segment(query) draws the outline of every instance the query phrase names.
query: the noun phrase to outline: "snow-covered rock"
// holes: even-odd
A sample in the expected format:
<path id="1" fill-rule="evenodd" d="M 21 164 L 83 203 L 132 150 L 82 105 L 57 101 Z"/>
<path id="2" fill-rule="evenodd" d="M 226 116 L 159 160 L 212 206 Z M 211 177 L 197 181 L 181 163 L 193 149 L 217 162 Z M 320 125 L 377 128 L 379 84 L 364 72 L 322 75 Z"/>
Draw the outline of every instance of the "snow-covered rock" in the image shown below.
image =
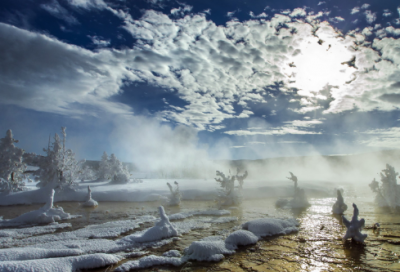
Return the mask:
<path id="1" fill-rule="evenodd" d="M 233 249 L 235 249 L 239 246 L 243 246 L 252 244 L 256 244 L 259 239 L 256 235 L 249 231 L 245 230 L 237 230 L 232 233 L 226 238 L 225 242 L 227 245 L 231 245 Z"/>
<path id="2" fill-rule="evenodd" d="M 49 249 L 29 247 L 22 248 L 0 249 L 0 262 L 7 261 L 14 261 L 29 260 L 49 258 L 60 257 L 80 255 L 84 252 L 78 249 Z"/>
<path id="3" fill-rule="evenodd" d="M 155 241 L 160 240 L 171 237 L 175 237 L 179 235 L 177 230 L 175 228 L 170 222 L 168 217 L 165 213 L 163 206 L 158 207 L 160 217 L 160 221 L 157 222 L 154 227 L 150 228 L 145 231 L 138 234 L 133 234 L 125 237 L 119 241 L 122 243 L 126 243 L 133 242 L 142 243 Z"/>
<path id="4" fill-rule="evenodd" d="M 298 231 L 297 227 L 299 224 L 296 219 L 292 218 L 288 219 L 264 218 L 261 218 L 246 222 L 246 223 L 242 224 L 242 229 L 250 231 L 259 237 L 276 235 L 287 234 Z"/>
<path id="5" fill-rule="evenodd" d="M 351 238 L 355 241 L 362 243 L 364 243 L 364 241 L 367 236 L 367 234 L 362 234 L 361 231 L 362 229 L 365 225 L 365 221 L 363 218 L 359 220 L 358 219 L 359 211 L 356 205 L 356 204 L 353 203 L 353 208 L 354 208 L 352 220 L 350 221 L 344 216 L 342 216 L 344 225 L 345 225 L 347 229 L 346 233 L 343 238 L 343 242 L 344 241 L 350 238 Z"/>
<path id="6" fill-rule="evenodd" d="M 225 254 L 233 254 L 235 251 L 226 247 L 225 241 L 215 238 L 217 239 L 205 239 L 198 241 L 194 241 L 189 247 L 185 249 L 185 253 L 184 260 L 210 261 L 219 261 L 223 259 Z"/>
<path id="7" fill-rule="evenodd" d="M 54 191 L 55 190 L 51 190 L 51 192 L 46 204 L 40 209 L 28 212 L 17 217 L 9 220 L 4 220 L 0 221 L 0 225 L 7 226 L 23 225 L 42 224 L 54 223 L 56 221 L 71 219 L 71 215 L 63 211 L 62 207 L 57 208 L 53 207 Z"/>

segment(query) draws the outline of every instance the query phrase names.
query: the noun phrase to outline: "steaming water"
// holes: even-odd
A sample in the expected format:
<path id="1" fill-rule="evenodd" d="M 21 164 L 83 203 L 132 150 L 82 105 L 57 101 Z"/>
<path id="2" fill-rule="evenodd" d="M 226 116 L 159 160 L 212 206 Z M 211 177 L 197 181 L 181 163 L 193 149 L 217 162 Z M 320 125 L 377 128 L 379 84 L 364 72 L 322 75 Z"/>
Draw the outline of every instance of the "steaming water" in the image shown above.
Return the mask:
<path id="1" fill-rule="evenodd" d="M 221 224 L 213 224 L 210 228 L 191 232 L 183 236 L 180 240 L 156 249 L 148 249 L 152 254 L 160 254 L 171 249 L 177 249 L 182 252 L 192 241 L 211 235 L 226 234 L 232 231 L 233 227 L 252 219 L 266 217 L 296 217 L 300 222 L 300 231 L 295 234 L 264 239 L 260 241 L 254 246 L 243 247 L 234 255 L 226 256 L 225 260 L 217 263 L 193 262 L 188 263 L 181 267 L 162 267 L 147 269 L 142 271 L 274 271 L 400 271 L 400 214 L 393 214 L 375 209 L 371 197 L 344 197 L 349 208 L 345 216 L 350 219 L 352 215 L 351 203 L 356 203 L 360 210 L 360 216 L 366 220 L 366 227 L 363 232 L 368 234 L 365 246 L 353 244 L 350 241 L 343 243 L 341 239 L 345 232 L 345 228 L 340 217 L 331 214 L 331 208 L 336 199 L 332 198 L 313 198 L 309 199 L 312 206 L 305 210 L 281 210 L 274 207 L 275 199 L 245 200 L 240 209 L 232 210 L 232 216 L 237 216 L 239 221 Z M 95 224 L 126 219 L 145 214 L 157 215 L 156 208 L 160 203 L 155 202 L 139 203 L 117 202 L 102 202 L 97 209 L 85 209 L 73 202 L 56 203 L 63 207 L 65 211 L 74 214 L 83 214 L 82 218 L 71 220 L 74 229 L 90 224 Z M 183 201 L 180 208 L 165 208 L 168 214 L 189 210 L 199 209 L 204 210 L 214 206 L 213 202 L 199 201 Z M 0 207 L 0 213 L 6 218 L 11 218 L 31 210 L 36 209 L 43 205 Z M 374 231 L 371 227 L 376 221 L 382 225 L 379 231 Z M 113 267 L 92 271 L 112 271 Z M 204 215 L 196 219 L 206 219 Z"/>

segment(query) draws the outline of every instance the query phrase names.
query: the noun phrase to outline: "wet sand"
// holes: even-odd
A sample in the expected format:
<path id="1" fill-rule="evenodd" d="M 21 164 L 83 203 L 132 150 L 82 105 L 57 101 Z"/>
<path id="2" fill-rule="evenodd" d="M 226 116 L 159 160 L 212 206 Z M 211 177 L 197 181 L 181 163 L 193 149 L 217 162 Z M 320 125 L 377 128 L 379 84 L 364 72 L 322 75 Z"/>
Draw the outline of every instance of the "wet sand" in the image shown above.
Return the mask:
<path id="1" fill-rule="evenodd" d="M 311 207 L 304 210 L 288 210 L 276 209 L 274 205 L 276 199 L 245 200 L 240 208 L 231 210 L 233 216 L 237 216 L 239 221 L 221 224 L 214 224 L 206 230 L 193 231 L 182 236 L 180 240 L 156 249 L 151 248 L 147 250 L 152 254 L 160 254 L 171 249 L 176 249 L 182 252 L 192 242 L 211 235 L 229 234 L 235 226 L 253 219 L 265 217 L 296 217 L 300 223 L 300 231 L 294 234 L 263 239 L 254 246 L 243 247 L 233 255 L 229 255 L 223 260 L 217 263 L 197 262 L 189 262 L 180 267 L 153 267 L 141 271 L 400 271 L 400 214 L 380 210 L 375 208 L 371 197 L 345 197 L 345 202 L 349 207 L 345 214 L 347 218 L 351 220 L 353 210 L 351 206 L 353 202 L 358 205 L 360 212 L 360 218 L 364 218 L 366 222 L 366 228 L 362 231 L 368 235 L 364 245 L 354 243 L 350 241 L 343 242 L 341 238 L 345 232 L 341 217 L 332 215 L 331 208 L 336 199 L 332 198 L 310 198 Z M 77 229 L 89 224 L 96 224 L 112 221 L 130 219 L 146 214 L 157 216 L 156 208 L 161 203 L 153 202 L 140 203 L 126 202 L 105 202 L 95 209 L 82 208 L 77 202 L 60 202 L 55 204 L 62 206 L 66 212 L 73 214 L 81 214 L 83 217 L 67 221 L 72 224 L 72 229 Z M 203 201 L 183 201 L 180 208 L 166 207 L 166 213 L 171 214 L 182 211 L 199 209 L 203 210 L 215 207 L 215 203 Z M 25 212 L 36 209 L 43 205 L 34 205 L 28 206 L 23 205 L 19 206 L 0 207 L 0 214 L 7 218 L 13 218 Z M 371 228 L 375 222 L 379 222 L 381 227 L 378 231 Z M 90 271 L 112 271 L 116 266 Z M 119 265 L 125 262 L 136 258 L 123 260 Z"/>

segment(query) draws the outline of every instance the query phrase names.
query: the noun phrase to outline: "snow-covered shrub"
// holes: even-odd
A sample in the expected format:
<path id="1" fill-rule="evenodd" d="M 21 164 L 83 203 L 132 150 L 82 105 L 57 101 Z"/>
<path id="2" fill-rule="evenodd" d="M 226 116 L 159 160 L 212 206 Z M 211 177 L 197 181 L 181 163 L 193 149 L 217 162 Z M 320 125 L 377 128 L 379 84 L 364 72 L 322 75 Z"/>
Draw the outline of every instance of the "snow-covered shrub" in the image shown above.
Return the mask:
<path id="1" fill-rule="evenodd" d="M 98 179 L 108 179 L 110 178 L 109 173 L 110 169 L 108 157 L 108 154 L 104 151 L 103 155 L 102 156 L 101 160 L 99 164 Z"/>
<path id="2" fill-rule="evenodd" d="M 86 198 L 86 200 L 82 205 L 86 207 L 94 207 L 98 206 L 98 202 L 92 199 L 90 186 L 88 186 L 88 194 Z"/>
<path id="3" fill-rule="evenodd" d="M 97 171 L 96 171 L 91 167 L 86 165 L 84 166 L 83 166 L 80 172 L 79 179 L 80 177 L 81 181 L 88 180 L 96 180 L 98 178 L 97 175 Z"/>
<path id="4" fill-rule="evenodd" d="M 12 132 L 9 128 L 6 133 L 5 137 L 0 139 L 0 192 L 10 193 L 11 192 L 22 191 L 25 185 L 26 184 L 22 181 L 25 177 L 24 172 L 26 170 L 26 166 L 23 159 L 24 150 L 15 146 L 14 144 L 19 142 L 13 138 Z"/>
<path id="5" fill-rule="evenodd" d="M 347 206 L 344 202 L 344 200 L 342 194 L 343 190 L 337 190 L 337 200 L 334 204 L 332 208 L 332 212 L 335 214 L 342 214 L 347 210 Z"/>
<path id="6" fill-rule="evenodd" d="M 395 168 L 388 164 L 386 164 L 386 169 L 383 169 L 380 174 L 381 178 L 381 184 L 374 179 L 369 185 L 372 191 L 376 193 L 375 201 L 378 206 L 383 207 L 389 207 L 395 209 L 400 207 L 400 185 L 397 184 L 396 176 L 399 174 L 395 172 Z"/>
<path id="7" fill-rule="evenodd" d="M 181 194 L 179 189 L 179 185 L 175 180 L 174 185 L 175 183 L 175 189 L 173 188 L 171 184 L 167 182 L 167 184 L 171 193 L 171 194 L 169 197 L 169 205 L 172 206 L 176 206 L 180 205 L 182 195 Z"/>
<path id="8" fill-rule="evenodd" d="M 66 149 L 66 128 L 62 127 L 63 138 L 62 143 L 60 138 L 56 132 L 53 143 L 49 138 L 48 148 L 43 149 L 47 156 L 37 156 L 35 166 L 39 167 L 39 169 L 33 172 L 36 180 L 41 181 L 36 185 L 39 187 L 51 186 L 53 188 L 59 190 L 63 190 L 67 188 L 74 189 L 77 185 L 76 180 L 78 179 L 81 172 L 82 166 L 85 160 L 77 161 L 74 154 L 71 149 Z"/>
<path id="9" fill-rule="evenodd" d="M 345 216 L 342 216 L 343 222 L 347 229 L 346 233 L 343 238 L 343 242 L 344 241 L 350 238 L 355 241 L 357 242 L 364 243 L 364 241 L 367 236 L 367 234 L 363 234 L 361 233 L 362 227 L 363 229 L 365 225 L 365 221 L 363 218 L 359 220 L 358 219 L 359 211 L 356 205 L 353 202 L 353 208 L 354 208 L 352 220 L 350 221 L 345 218 Z"/>
<path id="10" fill-rule="evenodd" d="M 104 152 L 101 159 L 99 167 L 99 179 L 111 179 L 111 183 L 120 184 L 128 183 L 129 182 L 130 174 L 128 168 L 123 165 L 121 161 L 119 161 L 115 155 L 116 154 L 111 154 L 109 158 L 106 152 Z"/>
<path id="11" fill-rule="evenodd" d="M 239 175 L 225 176 L 225 174 L 219 171 L 216 171 L 216 175 L 220 177 L 214 179 L 220 184 L 221 188 L 218 193 L 218 197 L 217 201 L 219 206 L 223 206 L 238 205 L 242 202 L 242 191 L 243 181 L 247 176 L 247 170 L 244 175 L 240 176 Z M 238 179 L 239 185 L 235 187 L 235 179 Z"/>

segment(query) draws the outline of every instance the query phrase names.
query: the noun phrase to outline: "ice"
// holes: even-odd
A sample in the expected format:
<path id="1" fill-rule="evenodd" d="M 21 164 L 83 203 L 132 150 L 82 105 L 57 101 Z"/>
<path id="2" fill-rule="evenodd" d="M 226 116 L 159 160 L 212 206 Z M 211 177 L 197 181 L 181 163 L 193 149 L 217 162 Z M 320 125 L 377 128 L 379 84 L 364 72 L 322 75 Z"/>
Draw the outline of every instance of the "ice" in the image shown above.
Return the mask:
<path id="1" fill-rule="evenodd" d="M 86 202 L 83 203 L 82 206 L 89 207 L 94 207 L 98 206 L 98 202 L 92 199 L 90 186 L 88 186 L 88 193 Z"/>
<path id="2" fill-rule="evenodd" d="M 250 231 L 256 235 L 261 237 L 266 236 L 270 236 L 283 234 L 287 234 L 298 231 L 297 227 L 299 224 L 296 219 L 292 218 L 288 219 L 264 218 L 256 219 L 242 224 L 242 228 L 246 230 Z"/>
<path id="3" fill-rule="evenodd" d="M 344 217 L 346 216 L 342 216 L 343 220 L 343 224 L 345 225 L 347 229 L 346 233 L 343 238 L 344 241 L 350 238 L 351 238 L 356 241 L 362 243 L 364 243 L 364 241 L 367 236 L 367 234 L 362 234 L 361 231 L 362 229 L 365 225 L 365 220 L 363 219 L 358 220 L 359 211 L 356 205 L 356 204 L 353 203 L 353 208 L 354 208 L 353 212 L 353 216 L 351 221 L 349 221 Z"/>
<path id="4" fill-rule="evenodd" d="M 170 257 L 181 257 L 181 255 L 179 251 L 177 250 L 170 250 L 168 251 L 164 253 L 163 252 L 163 256 Z"/>
<path id="5" fill-rule="evenodd" d="M 43 234 L 52 233 L 60 229 L 73 227 L 70 223 L 63 223 L 61 224 L 56 223 L 52 224 L 43 226 L 38 226 L 27 228 L 10 229 L 6 229 L 0 230 L 0 242 L 2 241 L 1 239 L 6 237 L 15 239 L 17 238 L 19 239 L 29 237 L 35 235 L 39 235 Z"/>
<path id="6" fill-rule="evenodd" d="M 84 269 L 90 269 L 102 267 L 109 265 L 114 264 L 120 261 L 121 257 L 113 255 L 99 253 L 101 254 L 96 254 L 72 257 L 57 258 L 41 259 L 37 260 L 15 261 L 10 261 L 0 262 L 0 271 L 5 272 L 16 272 L 14 271 L 23 272 L 71 272 L 78 271 Z"/>
<path id="7" fill-rule="evenodd" d="M 232 233 L 227 237 L 225 241 L 227 245 L 228 244 L 231 245 L 233 249 L 236 249 L 238 245 L 239 246 L 243 246 L 252 244 L 256 244 L 259 239 L 256 235 L 249 231 L 245 230 L 237 230 Z"/>
<path id="8" fill-rule="evenodd" d="M 174 237 L 179 235 L 177 230 L 173 226 L 170 222 L 169 219 L 165 213 L 163 206 L 161 206 L 158 208 L 160 216 L 160 221 L 155 224 L 155 226 L 145 231 L 138 234 L 133 234 L 123 238 L 120 242 L 122 243 L 131 242 L 141 243 L 146 242 L 150 242 L 163 239 L 165 238 Z"/>

